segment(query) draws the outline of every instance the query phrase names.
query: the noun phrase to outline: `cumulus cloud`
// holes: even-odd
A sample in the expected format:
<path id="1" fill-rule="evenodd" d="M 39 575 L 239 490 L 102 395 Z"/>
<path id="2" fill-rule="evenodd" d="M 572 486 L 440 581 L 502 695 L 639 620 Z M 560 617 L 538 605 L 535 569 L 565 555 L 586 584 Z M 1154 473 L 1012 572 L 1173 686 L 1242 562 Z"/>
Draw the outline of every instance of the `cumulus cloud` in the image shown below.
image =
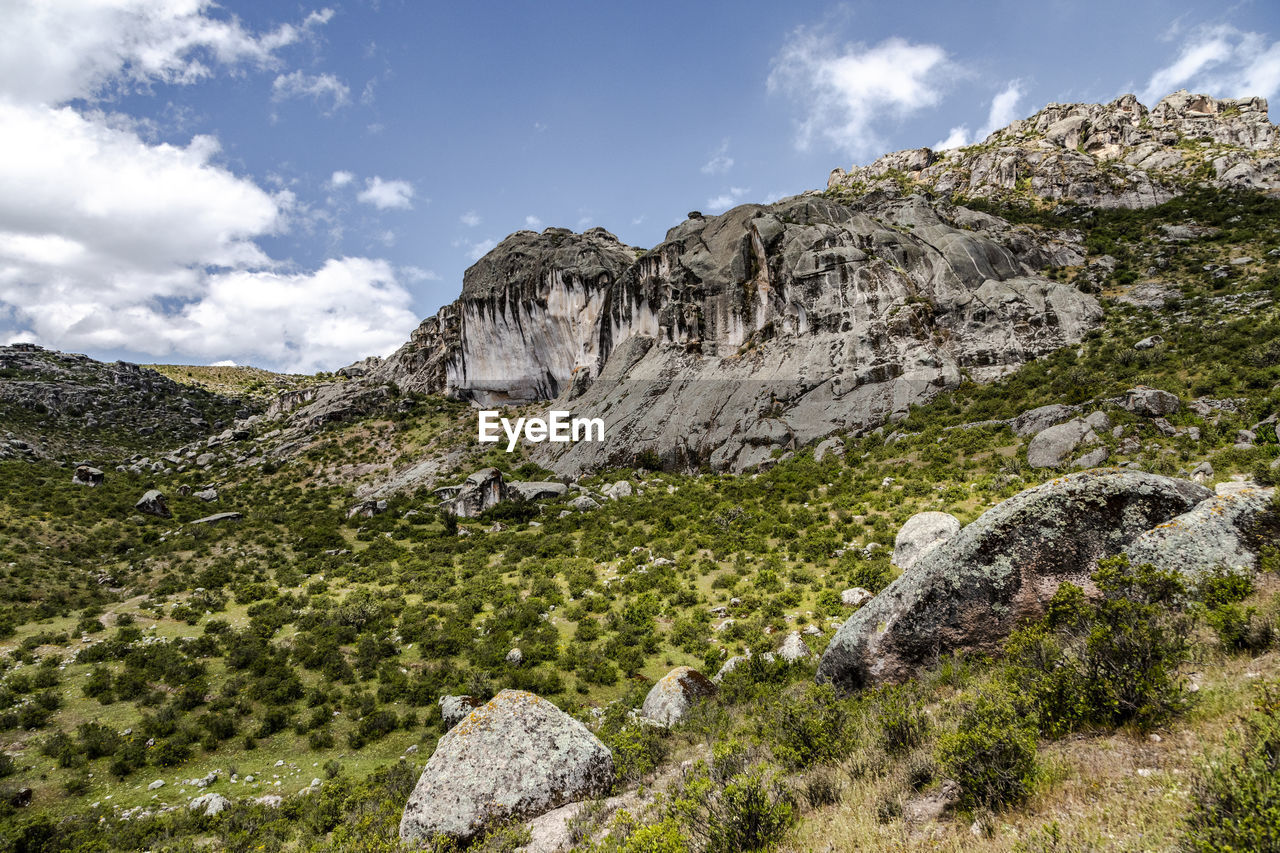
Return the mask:
<path id="1" fill-rule="evenodd" d="M 1271 98 L 1280 93 L 1280 42 L 1265 34 L 1241 31 L 1229 24 L 1198 28 L 1182 38 L 1183 48 L 1172 62 L 1153 73 L 1141 97 L 1149 106 L 1178 88 L 1188 88 L 1221 97 L 1261 96 Z"/>
<path id="2" fill-rule="evenodd" d="M 134 352 L 155 357 L 260 363 L 300 372 L 337 366 L 369 353 L 391 351 L 415 324 L 408 292 L 386 260 L 346 257 L 327 260 L 315 270 L 298 269 L 271 258 L 258 244 L 260 238 L 285 232 L 306 209 L 288 188 L 269 190 L 222 164 L 217 138 L 198 135 L 185 144 L 155 144 L 142 123 L 79 103 L 153 82 L 190 84 L 221 66 L 273 66 L 276 51 L 330 19 L 327 9 L 311 13 L 301 23 L 254 34 L 203 0 L 116 0 L 110 4 L 75 0 L 53 4 L 17 0 L 0 5 L 0 212 L 0 340 L 24 339 L 63 349 Z"/>
<path id="3" fill-rule="evenodd" d="M 462 224 L 468 227 L 476 227 L 480 225 L 482 221 L 482 219 L 479 214 L 474 211 L 467 211 L 460 216 L 459 219 Z"/>
<path id="4" fill-rule="evenodd" d="M 60 104 L 75 98 L 89 98 L 154 82 L 189 84 L 213 75 L 215 66 L 233 67 L 245 64 L 269 69 L 279 63 L 275 52 L 306 37 L 309 32 L 331 20 L 332 10 L 313 11 L 300 24 L 284 24 L 266 33 L 250 33 L 235 16 L 222 15 L 210 0 L 60 0 L 55 5 L 41 0 L 5 0 L 0 11 L 0 86 L 30 103 Z"/>
<path id="5" fill-rule="evenodd" d="M 706 205 L 709 211 L 717 213 L 721 212 L 739 203 L 746 195 L 750 191 L 749 188 L 730 187 L 727 191 L 708 200 Z"/>
<path id="6" fill-rule="evenodd" d="M 1024 85 L 1016 79 L 1009 82 L 1006 87 L 994 96 L 990 104 L 986 123 L 971 137 L 967 125 L 952 127 L 947 137 L 931 146 L 936 150 L 946 150 L 980 142 L 996 130 L 1006 127 L 1020 116 L 1019 106 L 1025 93 Z"/>
<path id="7" fill-rule="evenodd" d="M 735 162 L 733 158 L 728 156 L 729 140 L 725 139 L 721 144 L 709 161 L 701 167 L 701 172 L 705 174 L 723 174 L 727 172 L 731 169 Z"/>
<path id="8" fill-rule="evenodd" d="M 538 217 L 532 214 L 526 216 L 524 221 L 526 226 L 533 229 L 540 228 L 543 224 L 542 220 Z"/>
<path id="9" fill-rule="evenodd" d="M 899 118 L 939 103 L 947 77 L 955 70 L 944 49 L 934 44 L 916 44 L 894 36 L 870 47 L 859 44 L 840 46 L 831 36 L 803 27 L 793 33 L 775 59 L 767 84 L 770 91 L 787 95 L 801 105 L 806 113 L 798 125 L 796 145 L 806 150 L 817 136 L 854 157 L 878 151 L 882 144 L 875 128 L 887 119 Z"/>
<path id="10" fill-rule="evenodd" d="M 326 105 L 326 112 L 331 113 L 350 102 L 349 88 L 331 73 L 308 75 L 298 69 L 290 73 L 277 76 L 272 85 L 273 99 L 277 101 L 294 98 L 309 98 L 318 104 Z"/>
<path id="11" fill-rule="evenodd" d="M 366 180 L 365 188 L 357 196 L 358 201 L 374 206 L 379 209 L 412 209 L 412 199 L 415 192 L 411 183 L 403 180 L 385 180 L 377 175 Z"/>
<path id="12" fill-rule="evenodd" d="M 352 172 L 341 170 L 337 170 L 333 172 L 329 182 L 332 187 L 336 188 L 340 188 L 349 184 L 354 180 L 355 176 Z"/>

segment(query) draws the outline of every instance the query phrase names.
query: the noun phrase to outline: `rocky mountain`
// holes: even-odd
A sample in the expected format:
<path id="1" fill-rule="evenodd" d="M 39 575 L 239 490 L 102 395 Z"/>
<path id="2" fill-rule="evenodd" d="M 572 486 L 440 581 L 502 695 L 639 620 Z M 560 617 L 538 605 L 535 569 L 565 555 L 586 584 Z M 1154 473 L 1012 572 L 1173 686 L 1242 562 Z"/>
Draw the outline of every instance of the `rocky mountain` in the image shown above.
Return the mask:
<path id="1" fill-rule="evenodd" d="M 605 420 L 607 442 L 537 447 L 537 462 L 568 476 L 645 457 L 677 469 L 753 470 L 835 431 L 874 429 L 965 380 L 987 382 L 1054 349 L 1079 341 L 1103 316 L 1093 295 L 1041 275 L 1050 269 L 1081 265 L 1086 255 L 1077 230 L 1018 226 L 950 200 L 1008 198 L 1104 207 L 1145 207 L 1171 199 L 1191 183 L 1267 189 L 1280 185 L 1280 141 L 1262 98 L 1225 100 L 1178 91 L 1149 110 L 1129 95 L 1108 104 L 1054 104 L 993 134 L 981 144 L 944 153 L 923 149 L 887 155 L 865 168 L 833 172 L 826 193 L 812 192 L 767 205 L 746 204 L 716 217 L 693 213 L 647 253 L 623 244 L 606 230 L 515 232 L 465 273 L 461 297 L 424 322 L 401 349 L 386 360 L 368 360 L 347 370 L 356 381 L 283 397 L 276 414 L 302 403 L 294 422 L 320 424 L 385 401 L 387 387 L 441 394 L 487 406 L 541 402 Z"/>
<path id="2" fill-rule="evenodd" d="M 1214 186 L 1269 190 L 1280 188 L 1280 134 L 1269 120 L 1266 98 L 1221 99 L 1179 90 L 1149 109 L 1129 94 L 1107 104 L 1051 104 L 1035 114 L 992 133 L 980 144 L 944 151 L 925 148 L 889 153 L 867 166 L 833 170 L 828 181 L 829 191 L 857 196 L 878 188 L 894 192 L 926 190 L 941 197 L 1062 201 L 1099 207 L 1149 207 L 1174 198 L 1192 182 Z"/>
<path id="3" fill-rule="evenodd" d="M 155 371 L 125 362 L 103 363 L 82 355 L 50 351 L 31 344 L 17 344 L 0 349 L 0 457 L 23 455 L 109 459 L 126 456 L 143 444 L 166 448 L 201 439 L 228 426 L 235 419 L 248 417 L 262 407 L 248 400 L 221 395 L 175 382 Z"/>

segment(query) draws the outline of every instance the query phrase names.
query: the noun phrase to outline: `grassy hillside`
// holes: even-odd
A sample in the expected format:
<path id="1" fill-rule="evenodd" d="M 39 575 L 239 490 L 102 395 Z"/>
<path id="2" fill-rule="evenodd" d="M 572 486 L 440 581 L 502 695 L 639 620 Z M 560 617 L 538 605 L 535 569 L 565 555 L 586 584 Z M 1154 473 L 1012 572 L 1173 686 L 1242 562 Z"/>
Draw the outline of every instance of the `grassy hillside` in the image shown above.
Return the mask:
<path id="1" fill-rule="evenodd" d="M 322 429 L 282 462 L 145 474 L 111 471 L 97 489 L 71 485 L 69 469 L 48 461 L 0 461 L 0 741 L 9 762 L 0 761 L 0 849 L 390 849 L 404 800 L 442 731 L 437 698 L 455 692 L 486 697 L 507 686 L 532 690 L 588 721 L 614 750 L 629 812 L 598 819 L 616 829 L 606 850 L 742 849 L 752 844 L 795 850 L 1157 850 L 1190 844 L 1185 817 L 1221 799 L 1200 775 L 1201 756 L 1268 729 L 1276 704 L 1261 687 L 1280 678 L 1277 559 L 1269 555 L 1257 581 L 1168 597 L 1143 593 L 1148 609 L 1130 613 L 1075 607 L 1075 622 L 1042 625 L 997 659 L 946 659 L 918 683 L 841 698 L 812 684 L 814 662 L 766 664 L 758 654 L 727 678 L 720 697 L 671 734 L 628 723 L 626 712 L 671 667 L 687 663 L 711 675 L 730 655 L 771 650 L 793 629 L 819 654 L 847 612 L 839 592 L 856 585 L 878 592 L 898 574 L 889 559 L 897 527 L 918 510 L 945 510 L 967 523 L 1000 501 L 1063 472 L 1026 465 L 1026 441 L 998 421 L 1050 402 L 1104 409 L 1123 436 L 1103 435 L 1113 464 L 1184 477 L 1208 460 L 1216 482 L 1246 476 L 1272 483 L 1280 444 L 1264 429 L 1253 447 L 1237 447 L 1237 433 L 1280 409 L 1280 215 L 1278 201 L 1217 194 L 1178 200 L 1150 212 L 1016 212 L 1031 227 L 1080 227 L 1104 278 L 1088 265 L 1051 273 L 1103 292 L 1107 322 L 1081 345 L 1030 364 L 994 385 L 965 384 L 877 433 L 845 437 L 843 457 L 802 449 L 757 476 L 611 470 L 582 482 L 589 492 L 628 477 L 638 494 L 562 518 L 563 501 L 498 507 L 477 521 L 442 518 L 428 489 L 392 495 L 385 513 L 346 519 L 360 488 L 388 475 L 386 459 L 442 458 L 443 483 L 490 463 L 525 479 L 544 475 L 516 454 L 446 451 L 474 429 L 474 413 L 451 401 L 413 397 L 391 413 Z M 1114 711 L 1109 693 L 1066 708 L 1060 663 L 1074 657 L 1079 631 L 1101 637 L 1094 661 L 1105 663 L 1122 634 L 1164 658 L 1169 678 L 1151 684 L 1140 714 Z M 1140 383 L 1192 398 L 1239 399 L 1235 410 L 1171 415 L 1172 427 L 1197 427 L 1171 436 L 1106 401 Z M 1134 284 L 1155 276 L 1178 290 L 1177 301 L 1156 311 L 1116 301 Z M 169 368 L 222 392 L 252 393 L 250 374 Z M 943 796 L 945 779 L 960 782 L 957 805 L 936 821 L 913 820 L 922 797 Z M 194 817 L 182 806 L 207 790 L 245 801 L 217 818 Z M 173 519 L 139 515 L 133 503 L 150 487 L 167 494 Z M 1160 225 L 1193 221 L 1222 230 L 1172 245 Z M 1155 582 L 1120 566 L 1111 582 L 1130 592 Z M 233 509 L 244 519 L 196 527 L 194 519 Z M 249 798 L 306 791 L 276 810 Z M 493 851 L 516 844 L 513 830 L 486 842 Z M 216 504 L 181 493 L 214 486 Z M 1140 351 L 1133 344 L 1156 333 L 1164 342 Z M 218 774 L 207 789 L 186 782 Z M 13 805 L 28 786 L 31 805 Z"/>

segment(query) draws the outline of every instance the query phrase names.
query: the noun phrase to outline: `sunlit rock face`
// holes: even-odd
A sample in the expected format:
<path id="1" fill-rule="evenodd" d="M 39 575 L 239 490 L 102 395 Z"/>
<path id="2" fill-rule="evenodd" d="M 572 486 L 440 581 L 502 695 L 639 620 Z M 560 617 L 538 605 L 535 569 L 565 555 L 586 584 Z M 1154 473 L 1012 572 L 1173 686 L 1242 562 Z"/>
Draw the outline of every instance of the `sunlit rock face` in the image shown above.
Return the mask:
<path id="1" fill-rule="evenodd" d="M 653 452 L 671 467 L 747 470 L 838 429 L 871 429 L 963 380 L 989 381 L 1048 351 L 1079 340 L 1102 316 L 1094 298 L 1031 273 L 1047 264 L 1080 262 L 1073 236 L 1015 228 L 999 218 L 924 199 L 869 197 L 852 206 L 808 194 L 769 205 L 745 205 L 718 216 L 693 216 L 673 229 L 656 249 L 640 254 L 600 228 L 578 235 L 559 229 L 513 234 L 467 272 L 461 298 L 421 325 L 411 341 L 370 374 L 403 388 L 446 394 L 486 406 L 542 400 L 606 422 L 606 442 L 536 447 L 536 459 L 559 473 L 574 474 L 611 464 L 631 464 L 640 453 Z"/>

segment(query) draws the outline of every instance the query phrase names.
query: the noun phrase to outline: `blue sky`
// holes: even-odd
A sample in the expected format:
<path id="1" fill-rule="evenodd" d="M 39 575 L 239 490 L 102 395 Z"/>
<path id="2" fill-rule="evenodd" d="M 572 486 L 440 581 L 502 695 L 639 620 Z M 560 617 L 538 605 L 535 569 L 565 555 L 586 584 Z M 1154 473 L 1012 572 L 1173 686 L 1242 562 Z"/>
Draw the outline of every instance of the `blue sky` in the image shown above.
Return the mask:
<path id="1" fill-rule="evenodd" d="M 1280 7 L 1273 3 L 1075 2 L 962 4 L 951 2 L 451 3 L 356 0 L 310 3 L 179 0 L 6 0 L 0 4 L 0 341 L 28 340 L 101 358 L 200 363 L 231 361 L 289 370 L 329 369 L 395 348 L 423 318 L 457 296 L 465 268 L 509 232 L 523 228 L 604 226 L 629 243 L 650 248 L 691 209 L 712 212 L 823 187 L 829 170 L 900 148 L 969 142 L 1052 101 L 1105 101 L 1133 90 L 1148 104 L 1181 86 L 1220 95 L 1280 96 Z"/>

